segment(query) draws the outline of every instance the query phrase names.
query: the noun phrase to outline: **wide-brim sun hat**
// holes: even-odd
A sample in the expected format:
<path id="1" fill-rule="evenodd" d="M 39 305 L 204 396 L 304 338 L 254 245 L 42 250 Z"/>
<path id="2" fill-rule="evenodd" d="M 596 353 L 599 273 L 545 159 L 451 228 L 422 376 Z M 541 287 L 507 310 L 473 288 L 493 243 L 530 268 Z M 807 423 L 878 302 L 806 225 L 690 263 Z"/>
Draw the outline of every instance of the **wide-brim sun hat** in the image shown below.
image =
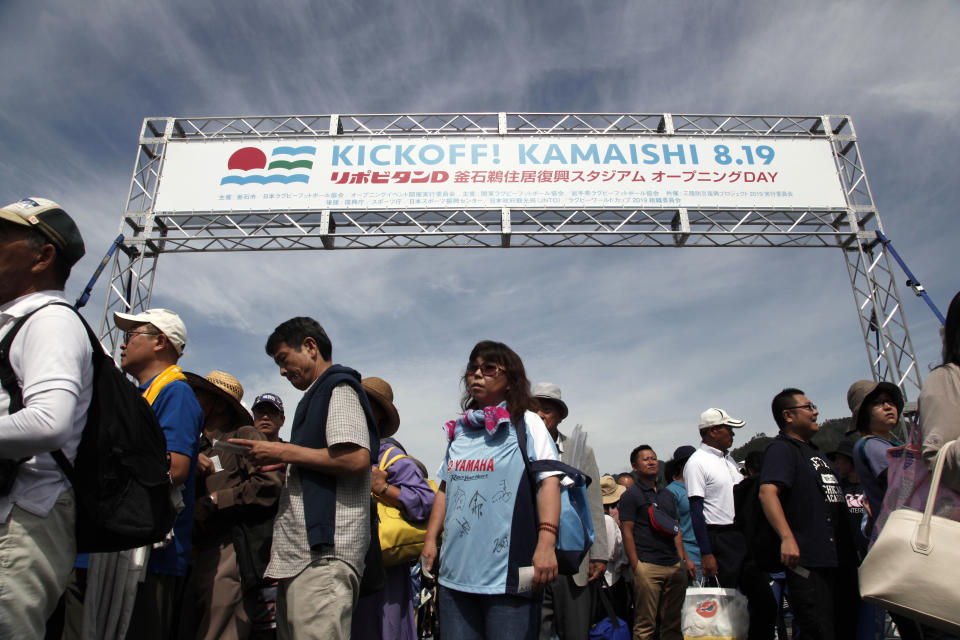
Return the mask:
<path id="1" fill-rule="evenodd" d="M 869 425 L 860 425 L 863 421 L 861 409 L 870 398 L 880 393 L 886 393 L 894 399 L 898 414 L 898 418 L 902 414 L 904 403 L 903 396 L 898 386 L 890 382 L 884 381 L 877 382 L 870 380 L 858 380 L 851 385 L 847 393 L 847 400 L 851 413 L 851 421 L 850 428 L 846 431 L 846 435 L 866 430 L 860 427 L 869 427 Z"/>
<path id="2" fill-rule="evenodd" d="M 369 399 L 379 405 L 384 411 L 386 415 L 385 421 L 378 425 L 381 438 L 389 437 L 397 432 L 400 422 L 399 414 L 393 402 L 394 396 L 392 388 L 385 380 L 377 377 L 368 377 L 360 381 Z"/>
<path id="3" fill-rule="evenodd" d="M 624 493 L 626 492 L 627 488 L 618 484 L 613 476 L 609 475 L 605 475 L 601 477 L 600 483 L 602 495 L 602 501 L 603 505 L 613 504 L 619 501 Z"/>
<path id="4" fill-rule="evenodd" d="M 244 393 L 243 388 L 238 379 L 230 374 L 219 370 L 213 370 L 206 377 L 190 372 L 184 372 L 188 383 L 195 390 L 207 391 L 227 403 L 233 413 L 236 424 L 229 425 L 235 427 L 252 425 L 252 417 L 249 411 L 243 405 L 241 401 Z"/>

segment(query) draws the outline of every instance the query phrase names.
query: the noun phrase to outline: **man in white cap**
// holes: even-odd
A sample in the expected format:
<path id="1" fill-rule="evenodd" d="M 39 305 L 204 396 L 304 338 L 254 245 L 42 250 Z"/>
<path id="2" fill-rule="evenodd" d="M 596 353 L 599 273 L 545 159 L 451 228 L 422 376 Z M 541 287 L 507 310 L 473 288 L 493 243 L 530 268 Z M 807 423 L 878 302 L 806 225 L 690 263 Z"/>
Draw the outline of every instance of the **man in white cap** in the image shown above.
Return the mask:
<path id="1" fill-rule="evenodd" d="M 50 452 L 59 450 L 73 463 L 92 396 L 93 376 L 92 350 L 87 331 L 74 311 L 64 306 L 64 287 L 72 266 L 84 255 L 84 243 L 74 221 L 57 203 L 35 196 L 0 208 L 0 351 L 9 375 L 0 391 L 0 459 L 0 540 L 0 638 L 43 638 L 45 622 L 65 588 L 76 555 L 74 492 Z"/>
<path id="2" fill-rule="evenodd" d="M 776 614 L 775 603 L 764 575 L 749 560 L 745 538 L 735 524 L 734 486 L 744 479 L 737 464 L 728 452 L 733 442 L 735 429 L 743 427 L 746 421 L 731 416 L 722 408 L 709 408 L 701 414 L 698 426 L 702 441 L 696 451 L 689 457 L 682 472 L 689 500 L 691 524 L 701 553 L 701 567 L 704 578 L 716 577 L 722 588 L 739 588 L 750 600 L 751 618 L 749 636 L 750 640 L 773 638 Z"/>
<path id="3" fill-rule="evenodd" d="M 603 577 L 606 570 L 606 561 L 609 555 L 598 468 L 593 449 L 584 443 L 581 461 L 572 461 L 569 445 L 565 447 L 563 443 L 569 439 L 558 430 L 558 425 L 568 416 L 568 407 L 562 399 L 560 387 L 551 383 L 538 383 L 532 391 L 539 405 L 538 412 L 559 450 L 562 462 L 576 466 L 593 480 L 588 488 L 588 496 L 595 537 L 593 545 L 581 564 L 577 573 L 572 576 L 560 575 L 545 589 L 541 612 L 540 638 L 547 640 L 555 633 L 562 640 L 587 639 L 596 593 L 594 589 L 599 584 L 596 580 Z"/>
<path id="4" fill-rule="evenodd" d="M 175 620 L 179 615 L 177 608 L 190 558 L 194 517 L 195 473 L 198 456 L 198 442 L 203 422 L 203 412 L 191 387 L 177 363 L 185 349 L 187 334 L 185 325 L 177 314 L 170 310 L 155 308 L 136 314 L 114 313 L 115 325 L 125 333 L 121 346 L 121 368 L 136 379 L 144 396 L 151 405 L 164 432 L 170 459 L 170 473 L 173 484 L 180 486 L 185 506 L 178 516 L 174 526 L 174 538 L 167 546 L 151 551 L 146 578 L 139 586 L 127 636 L 136 640 L 154 638 L 166 640 L 175 628 Z"/>

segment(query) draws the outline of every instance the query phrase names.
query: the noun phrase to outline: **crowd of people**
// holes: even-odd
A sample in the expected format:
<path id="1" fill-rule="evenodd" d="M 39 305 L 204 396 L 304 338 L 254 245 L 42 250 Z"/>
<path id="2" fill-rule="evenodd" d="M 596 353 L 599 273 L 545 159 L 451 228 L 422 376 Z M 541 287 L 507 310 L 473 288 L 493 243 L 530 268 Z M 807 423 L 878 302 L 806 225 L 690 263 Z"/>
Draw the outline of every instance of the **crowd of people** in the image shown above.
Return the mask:
<path id="1" fill-rule="evenodd" d="M 819 430 L 817 405 L 796 387 L 773 394 L 770 410 L 780 432 L 766 448 L 739 464 L 729 453 L 743 421 L 718 407 L 706 408 L 664 464 L 653 447 L 640 443 L 628 454 L 631 472 L 601 475 L 593 448 L 575 432 L 560 431 L 570 411 L 557 384 L 530 384 L 520 356 L 502 342 L 480 341 L 469 354 L 462 374 L 461 416 L 445 425 L 447 448 L 435 480 L 396 438 L 401 419 L 389 383 L 334 362 L 331 341 L 317 320 L 296 316 L 276 326 L 264 348 L 282 376 L 303 394 L 290 419 L 289 441 L 279 436 L 289 417 L 276 389 L 261 389 L 247 410 L 242 382 L 217 367 L 204 376 L 180 369 L 188 332 L 177 312 L 157 308 L 112 317 L 122 335 L 120 368 L 138 384 L 165 434 L 171 484 L 182 505 L 168 540 L 149 549 L 76 555 L 74 490 L 49 452 L 75 458 L 94 390 L 91 345 L 79 316 L 61 304 L 71 268 L 85 252 L 75 221 L 53 201 L 31 197 L 0 209 L 0 360 L 10 360 L 0 399 L 0 638 L 374 638 L 411 640 L 433 632 L 450 639 L 494 638 L 586 639 L 592 625 L 614 612 L 638 639 L 679 640 L 685 593 L 695 583 L 737 589 L 748 598 L 750 640 L 784 638 L 784 601 L 790 606 L 794 639 L 871 638 L 884 614 L 860 601 L 856 570 L 878 532 L 876 521 L 887 486 L 887 450 L 900 444 L 893 434 L 902 417 L 904 398 L 894 383 L 860 380 L 848 389 L 852 429 L 834 452 L 821 452 L 812 440 Z M 931 465 L 943 444 L 960 438 L 960 292 L 950 304 L 943 336 L 943 364 L 931 372 L 918 402 L 924 454 Z M 556 548 L 570 475 L 530 464 L 548 459 L 574 466 L 591 479 L 586 491 L 594 539 L 577 567 L 561 573 Z M 902 638 L 950 637 L 896 613 L 892 616 Z M 943 483 L 960 491 L 960 449 L 946 462 Z M 389 509 L 420 539 L 412 544 L 394 541 Z M 437 618 L 426 627 L 417 610 L 426 608 Z"/>

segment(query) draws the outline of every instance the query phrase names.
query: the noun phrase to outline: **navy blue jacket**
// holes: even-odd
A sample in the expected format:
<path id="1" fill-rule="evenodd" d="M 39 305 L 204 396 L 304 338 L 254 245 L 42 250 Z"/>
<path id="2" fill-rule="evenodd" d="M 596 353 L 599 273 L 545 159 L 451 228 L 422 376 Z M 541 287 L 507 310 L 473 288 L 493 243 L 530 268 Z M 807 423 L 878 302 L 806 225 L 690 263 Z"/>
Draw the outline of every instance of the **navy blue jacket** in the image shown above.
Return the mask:
<path id="1" fill-rule="evenodd" d="M 379 446 L 379 435 L 369 401 L 360 383 L 361 378 L 358 372 L 350 368 L 335 364 L 325 371 L 306 392 L 297 407 L 291 430 L 291 444 L 317 449 L 327 448 L 326 427 L 329 405 L 333 388 L 341 384 L 348 384 L 356 391 L 366 416 L 370 443 L 370 458 L 373 465 Z M 336 503 L 336 477 L 313 469 L 299 468 L 302 481 L 305 517 L 310 548 L 320 545 L 332 546 L 334 542 Z"/>

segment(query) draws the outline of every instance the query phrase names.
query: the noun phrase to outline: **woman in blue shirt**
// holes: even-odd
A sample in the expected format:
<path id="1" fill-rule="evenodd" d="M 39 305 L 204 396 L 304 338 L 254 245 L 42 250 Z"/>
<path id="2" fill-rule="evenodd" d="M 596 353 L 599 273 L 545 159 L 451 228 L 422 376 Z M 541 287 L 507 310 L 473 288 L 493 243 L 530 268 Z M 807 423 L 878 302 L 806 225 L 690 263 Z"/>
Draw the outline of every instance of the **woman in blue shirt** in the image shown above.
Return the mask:
<path id="1" fill-rule="evenodd" d="M 461 403 L 465 415 L 445 425 L 448 446 L 440 473 L 441 484 L 433 505 L 421 560 L 425 573 L 433 570 L 438 553 L 438 535 L 443 531 L 438 581 L 440 622 L 444 637 L 456 640 L 501 637 L 516 639 L 537 637 L 539 620 L 539 590 L 558 576 L 555 548 L 560 509 L 560 486 L 558 478 L 546 473 L 538 475 L 536 488 L 526 471 L 515 430 L 521 427 L 527 429 L 527 454 L 530 459 L 557 459 L 555 446 L 541 419 L 532 411 L 534 404 L 522 361 L 509 347 L 499 342 L 482 341 L 472 349 L 463 378 L 465 392 Z"/>

